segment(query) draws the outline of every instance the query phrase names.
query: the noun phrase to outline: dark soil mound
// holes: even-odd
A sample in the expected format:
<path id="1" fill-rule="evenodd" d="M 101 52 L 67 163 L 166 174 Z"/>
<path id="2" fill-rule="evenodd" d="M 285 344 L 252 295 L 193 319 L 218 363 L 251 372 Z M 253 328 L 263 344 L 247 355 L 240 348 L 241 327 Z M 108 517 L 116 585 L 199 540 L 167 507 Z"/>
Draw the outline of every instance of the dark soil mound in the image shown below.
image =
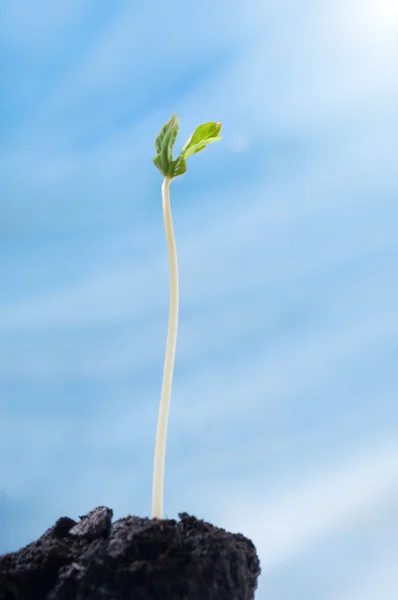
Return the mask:
<path id="1" fill-rule="evenodd" d="M 180 520 L 154 520 L 131 516 L 112 523 L 113 510 L 100 506 L 80 519 L 79 524 L 67 517 L 62 518 L 39 539 L 19 551 L 0 556 L 0 600 L 253 600 L 260 570 L 258 558 L 253 543 L 241 534 L 232 534 L 185 513 L 180 514 Z"/>

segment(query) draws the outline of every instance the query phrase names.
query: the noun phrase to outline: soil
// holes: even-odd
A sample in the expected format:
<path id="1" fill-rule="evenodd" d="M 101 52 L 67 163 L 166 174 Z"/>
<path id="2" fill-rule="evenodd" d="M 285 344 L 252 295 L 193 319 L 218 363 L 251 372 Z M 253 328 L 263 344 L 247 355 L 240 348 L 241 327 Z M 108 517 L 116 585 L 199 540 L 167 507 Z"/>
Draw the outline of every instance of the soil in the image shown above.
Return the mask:
<path id="1" fill-rule="evenodd" d="M 131 516 L 112 522 L 113 512 L 108 507 L 98 507 L 77 521 L 66 517 L 61 518 L 36 541 L 17 551 L 0 556 L 0 600 L 253 600 L 260 568 L 256 550 L 252 542 L 241 534 L 233 534 L 182 512 L 179 521 L 150 519 Z"/>

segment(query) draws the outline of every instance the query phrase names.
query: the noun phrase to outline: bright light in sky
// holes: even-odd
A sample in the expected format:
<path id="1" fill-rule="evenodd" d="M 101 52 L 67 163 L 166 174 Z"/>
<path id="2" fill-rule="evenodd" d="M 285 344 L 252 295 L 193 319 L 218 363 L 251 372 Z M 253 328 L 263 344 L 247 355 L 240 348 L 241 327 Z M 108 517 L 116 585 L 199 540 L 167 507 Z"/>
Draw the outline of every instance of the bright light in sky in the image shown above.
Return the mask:
<path id="1" fill-rule="evenodd" d="M 378 2 L 373 2 L 376 14 L 380 14 L 383 19 L 390 20 L 390 18 L 396 18 L 398 15 L 398 3 L 394 0 L 378 0 Z"/>
<path id="2" fill-rule="evenodd" d="M 376 34 L 377 38 L 381 34 L 385 35 L 388 31 L 396 35 L 397 30 L 398 4 L 397 0 L 368 0 L 364 2 L 356 0 L 343 5 L 342 15 L 344 19 L 348 16 L 350 24 L 354 30 L 362 31 L 364 33 L 372 33 L 372 37 Z"/>

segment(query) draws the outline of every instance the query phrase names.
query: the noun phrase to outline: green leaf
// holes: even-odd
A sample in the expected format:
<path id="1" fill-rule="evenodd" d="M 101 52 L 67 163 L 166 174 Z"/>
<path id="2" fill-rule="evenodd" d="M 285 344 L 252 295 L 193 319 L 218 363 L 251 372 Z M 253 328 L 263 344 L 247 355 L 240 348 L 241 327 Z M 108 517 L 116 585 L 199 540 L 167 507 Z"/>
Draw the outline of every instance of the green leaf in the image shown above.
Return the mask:
<path id="1" fill-rule="evenodd" d="M 177 128 L 177 136 L 179 124 L 178 118 L 175 112 L 167 123 L 163 126 L 160 132 L 155 141 L 155 147 L 157 152 L 161 152 L 164 139 L 168 133 L 170 129 Z"/>
<path id="2" fill-rule="evenodd" d="M 172 154 L 179 128 L 178 116 L 174 113 L 170 119 L 162 128 L 155 141 L 155 146 L 157 154 L 153 161 L 155 165 L 164 176 L 172 178 L 179 176 L 186 172 L 187 168 L 185 159 L 202 150 L 208 145 L 222 139 L 219 135 L 223 126 L 218 122 L 211 122 L 198 126 L 183 148 L 180 155 L 177 159 L 173 160 Z"/>
<path id="3" fill-rule="evenodd" d="M 205 141 L 197 143 L 198 144 L 190 145 L 187 149 L 183 154 L 184 157 L 187 158 L 194 154 L 199 152 L 205 148 L 206 146 L 210 144 L 218 141 L 222 139 L 219 135 L 216 137 L 210 138 Z"/>
<path id="4" fill-rule="evenodd" d="M 163 126 L 155 141 L 155 147 L 158 153 L 157 157 L 155 157 L 154 162 L 157 167 L 164 175 L 168 173 L 173 160 L 172 159 L 172 152 L 178 134 L 179 126 L 178 118 L 176 114 L 173 114 L 169 121 Z"/>
<path id="5" fill-rule="evenodd" d="M 181 175 L 186 172 L 187 168 L 185 159 L 181 156 L 171 162 L 166 172 L 163 168 L 161 154 L 158 154 L 153 160 L 154 164 L 165 177 L 171 177 L 173 178 Z"/>
<path id="6" fill-rule="evenodd" d="M 153 162 L 155 165 L 163 175 L 164 176 L 166 176 L 166 174 L 163 169 L 161 155 L 159 154 L 157 154 L 155 158 L 154 157 Z"/>
<path id="7" fill-rule="evenodd" d="M 176 177 L 181 175 L 186 172 L 187 168 L 186 166 L 186 162 L 184 157 L 181 156 L 174 160 L 171 166 L 170 172 L 172 177 Z"/>
<path id="8" fill-rule="evenodd" d="M 210 122 L 199 126 L 198 126 L 192 135 L 188 140 L 181 151 L 181 155 L 186 158 L 204 149 L 208 144 L 213 143 L 222 139 L 219 135 L 222 128 L 222 124 L 218 122 Z"/>

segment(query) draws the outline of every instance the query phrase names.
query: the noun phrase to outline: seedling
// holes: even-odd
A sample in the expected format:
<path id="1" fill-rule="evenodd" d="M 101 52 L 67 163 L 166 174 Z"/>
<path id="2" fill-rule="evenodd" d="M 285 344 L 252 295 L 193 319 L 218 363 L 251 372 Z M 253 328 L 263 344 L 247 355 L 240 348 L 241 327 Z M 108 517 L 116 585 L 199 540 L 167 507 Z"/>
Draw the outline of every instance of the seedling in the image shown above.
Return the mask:
<path id="1" fill-rule="evenodd" d="M 186 172 L 186 159 L 192 155 L 201 151 L 208 145 L 221 139 L 220 134 L 222 127 L 221 123 L 211 122 L 198 126 L 192 135 L 185 144 L 178 158 L 174 160 L 172 155 L 179 128 L 178 116 L 174 114 L 168 122 L 164 125 L 155 141 L 155 147 L 158 155 L 152 160 L 164 177 L 162 188 L 162 202 L 164 222 L 168 252 L 170 276 L 169 315 L 166 349 L 155 448 L 152 500 L 152 518 L 163 519 L 164 474 L 167 430 L 174 365 L 178 322 L 178 308 L 179 302 L 177 254 L 170 202 L 170 184 L 172 179 Z"/>

